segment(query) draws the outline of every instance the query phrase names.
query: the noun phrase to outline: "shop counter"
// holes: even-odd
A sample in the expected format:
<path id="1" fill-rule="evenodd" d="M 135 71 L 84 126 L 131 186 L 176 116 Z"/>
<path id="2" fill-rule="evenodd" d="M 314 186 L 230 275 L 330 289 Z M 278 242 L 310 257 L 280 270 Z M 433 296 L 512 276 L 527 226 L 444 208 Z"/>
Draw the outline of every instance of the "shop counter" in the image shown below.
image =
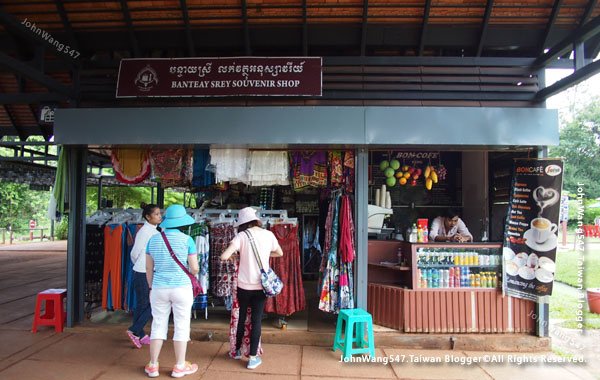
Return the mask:
<path id="1" fill-rule="evenodd" d="M 385 241 L 369 240 L 368 292 L 367 309 L 371 313 L 376 324 L 406 332 L 417 333 L 535 333 L 535 322 L 530 316 L 535 312 L 535 303 L 502 295 L 501 286 L 501 243 L 409 243 L 397 241 Z M 468 268 L 469 273 L 468 287 L 466 277 L 462 277 L 462 287 L 451 286 L 444 281 L 435 284 L 428 278 L 423 278 L 423 271 L 435 269 L 444 271 L 456 268 Z M 471 287 L 471 274 L 496 273 L 496 288 L 488 284 Z M 398 262 L 398 248 L 406 261 L 406 265 L 390 265 Z M 498 256 L 489 259 L 483 256 Z M 461 269 L 461 275 L 467 269 Z"/>

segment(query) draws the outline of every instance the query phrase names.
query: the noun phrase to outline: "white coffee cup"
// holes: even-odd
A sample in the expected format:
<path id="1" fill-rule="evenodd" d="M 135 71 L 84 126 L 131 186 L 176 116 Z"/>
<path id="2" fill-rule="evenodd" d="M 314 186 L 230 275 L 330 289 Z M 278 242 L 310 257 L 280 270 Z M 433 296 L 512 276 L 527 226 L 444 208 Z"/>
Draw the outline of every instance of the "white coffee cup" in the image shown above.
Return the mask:
<path id="1" fill-rule="evenodd" d="M 531 229 L 533 233 L 533 237 L 536 243 L 541 244 L 545 242 L 549 238 L 550 234 L 555 234 L 558 228 L 556 224 L 552 223 L 548 219 L 541 217 L 531 220 Z"/>

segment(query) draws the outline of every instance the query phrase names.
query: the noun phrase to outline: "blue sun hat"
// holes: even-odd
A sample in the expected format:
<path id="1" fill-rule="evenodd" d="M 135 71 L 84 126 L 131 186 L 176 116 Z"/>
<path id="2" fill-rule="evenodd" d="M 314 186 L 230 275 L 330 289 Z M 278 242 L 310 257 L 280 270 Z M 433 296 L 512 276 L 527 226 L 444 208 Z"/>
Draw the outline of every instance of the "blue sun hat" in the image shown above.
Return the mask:
<path id="1" fill-rule="evenodd" d="M 185 209 L 182 205 L 176 204 L 177 205 L 172 205 L 167 208 L 164 218 L 160 225 L 161 228 L 173 228 L 185 226 L 190 225 L 194 223 L 194 218 L 188 215 Z"/>

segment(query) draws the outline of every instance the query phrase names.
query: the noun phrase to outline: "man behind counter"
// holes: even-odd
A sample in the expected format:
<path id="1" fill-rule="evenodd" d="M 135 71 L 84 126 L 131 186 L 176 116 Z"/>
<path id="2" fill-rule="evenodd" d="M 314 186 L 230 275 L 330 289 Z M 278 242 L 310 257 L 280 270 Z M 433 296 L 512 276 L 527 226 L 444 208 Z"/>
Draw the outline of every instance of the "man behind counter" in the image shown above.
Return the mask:
<path id="1" fill-rule="evenodd" d="M 465 224 L 459 217 L 459 211 L 455 208 L 448 208 L 443 216 L 439 216 L 434 219 L 431 226 L 429 235 L 430 241 L 443 242 L 468 242 L 473 240 L 472 236 Z"/>

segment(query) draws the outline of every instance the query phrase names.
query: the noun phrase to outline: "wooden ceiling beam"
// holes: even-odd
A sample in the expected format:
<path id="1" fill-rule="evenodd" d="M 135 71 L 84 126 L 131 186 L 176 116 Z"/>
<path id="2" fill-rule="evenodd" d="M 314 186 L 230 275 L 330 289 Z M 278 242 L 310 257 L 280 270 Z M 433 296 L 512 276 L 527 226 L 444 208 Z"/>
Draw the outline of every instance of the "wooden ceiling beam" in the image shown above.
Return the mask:
<path id="1" fill-rule="evenodd" d="M 553 84 L 538 91 L 535 97 L 536 101 L 541 102 L 556 94 L 557 94 L 587 79 L 596 74 L 600 73 L 600 60 L 589 64 L 575 71 L 570 75 L 558 81 Z"/>
<path id="2" fill-rule="evenodd" d="M 61 94 L 68 97 L 75 97 L 76 95 L 74 90 L 52 78 L 45 75 L 41 72 L 26 64 L 13 58 L 2 52 L 0 52 L 0 65 L 4 66 L 17 75 L 22 75 L 22 76 L 39 83 L 44 86 Z"/>
<path id="3" fill-rule="evenodd" d="M 252 56 L 250 41 L 249 26 L 248 21 L 247 4 L 246 0 L 241 0 L 242 15 L 243 21 L 243 44 L 246 57 L 247 56 Z"/>
<path id="4" fill-rule="evenodd" d="M 423 56 L 424 49 L 425 45 L 425 40 L 427 35 L 428 23 L 431 6 L 431 0 L 426 0 L 425 6 L 422 26 L 420 39 L 419 46 L 419 56 Z"/>
<path id="5" fill-rule="evenodd" d="M 53 54 L 58 58 L 73 67 L 80 65 L 80 60 L 74 58 L 65 51 L 67 50 L 58 51 L 54 45 L 48 41 L 48 39 L 42 37 L 42 31 L 38 27 L 39 33 L 26 26 L 22 21 L 16 18 L 7 12 L 0 6 L 0 24 L 4 25 L 6 30 L 11 32 L 33 45 L 39 45 L 44 47 L 47 52 Z"/>
<path id="6" fill-rule="evenodd" d="M 181 9 L 183 16 L 186 32 L 186 36 L 188 48 L 188 54 L 191 58 L 196 56 L 195 47 L 192 35 L 191 26 L 189 19 L 188 9 L 186 0 L 180 0 Z"/>
<path id="7" fill-rule="evenodd" d="M 55 0 L 56 7 L 60 16 L 64 27 L 71 44 L 70 48 L 78 50 L 78 44 L 72 29 L 67 15 L 63 4 L 63 0 Z"/>
<path id="8" fill-rule="evenodd" d="M 303 56 L 308 56 L 308 32 L 307 11 L 307 0 L 302 0 L 302 50 Z"/>
<path id="9" fill-rule="evenodd" d="M 598 0 L 590 0 L 583 14 L 579 24 L 580 26 L 586 24 L 584 23 L 588 22 L 593 12 L 596 7 L 597 3 Z"/>
<path id="10" fill-rule="evenodd" d="M 127 4 L 127 0 L 120 0 L 122 10 L 125 20 L 128 32 L 130 43 L 133 50 L 134 57 L 141 57 L 141 52 L 139 44 L 134 32 L 133 25 L 130 12 Z"/>
<path id="11" fill-rule="evenodd" d="M 555 23 L 561 8 L 563 0 L 555 0 L 555 2 L 544 33 L 543 38 L 541 41 L 540 52 L 539 54 L 543 54 L 546 48 L 549 38 L 550 34 Z"/>
<path id="12" fill-rule="evenodd" d="M 363 5 L 363 16 L 362 20 L 361 41 L 361 45 L 360 49 L 361 53 L 361 56 L 366 56 L 367 35 L 368 19 L 368 9 L 369 5 L 368 0 L 364 0 Z"/>
<path id="13" fill-rule="evenodd" d="M 23 131 L 20 127 L 6 104 L 2 104 L 3 108 L 6 114 L 10 121 L 12 126 L 21 140 L 24 141 L 28 138 L 27 137 L 23 132 Z"/>
<path id="14" fill-rule="evenodd" d="M 489 22 L 491 16 L 494 0 L 488 0 L 485 12 L 481 30 L 480 37 L 476 53 L 476 57 L 480 57 L 482 52 L 485 41 L 486 35 L 488 30 Z"/>
<path id="15" fill-rule="evenodd" d="M 596 17 L 584 25 L 579 26 L 576 30 L 572 32 L 565 38 L 555 45 L 546 53 L 542 53 L 534 62 L 534 67 L 540 68 L 544 67 L 557 58 L 573 50 L 576 43 L 584 42 L 600 33 L 600 16 L 596 16 Z"/>

